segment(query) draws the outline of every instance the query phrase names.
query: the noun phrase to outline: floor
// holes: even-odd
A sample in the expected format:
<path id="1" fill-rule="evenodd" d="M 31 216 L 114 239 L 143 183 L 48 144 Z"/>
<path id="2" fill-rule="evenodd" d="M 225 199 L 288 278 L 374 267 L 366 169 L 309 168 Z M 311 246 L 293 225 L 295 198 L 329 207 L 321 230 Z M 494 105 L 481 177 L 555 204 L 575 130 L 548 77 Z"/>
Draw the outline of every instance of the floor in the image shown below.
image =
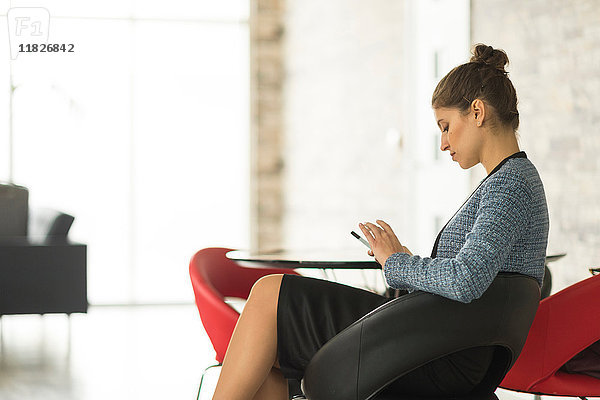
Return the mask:
<path id="1" fill-rule="evenodd" d="M 175 305 L 171 306 L 92 306 L 87 314 L 73 315 L 70 320 L 64 315 L 32 316 L 6 316 L 1 319 L 0 366 L 0 400 L 76 400 L 195 399 L 201 371 L 214 362 L 214 354 L 209 340 L 204 332 L 195 305 Z M 206 375 L 201 400 L 210 400 L 220 369 L 213 368 Z M 497 390 L 500 400 L 533 400 L 533 396 Z M 546 400 L 564 399 L 556 397 L 542 397 Z"/>
<path id="2" fill-rule="evenodd" d="M 195 399 L 197 387 L 202 370 L 213 362 L 214 356 L 210 342 L 204 332 L 195 306 L 191 305 L 175 306 L 91 307 L 88 314 L 72 315 L 71 320 L 71 337 L 69 341 L 69 319 L 63 315 L 31 316 L 6 316 L 2 318 L 2 334 L 0 366 L 0 400 L 32 400 L 159 399 Z M 208 378 L 208 390 L 211 383 Z"/>

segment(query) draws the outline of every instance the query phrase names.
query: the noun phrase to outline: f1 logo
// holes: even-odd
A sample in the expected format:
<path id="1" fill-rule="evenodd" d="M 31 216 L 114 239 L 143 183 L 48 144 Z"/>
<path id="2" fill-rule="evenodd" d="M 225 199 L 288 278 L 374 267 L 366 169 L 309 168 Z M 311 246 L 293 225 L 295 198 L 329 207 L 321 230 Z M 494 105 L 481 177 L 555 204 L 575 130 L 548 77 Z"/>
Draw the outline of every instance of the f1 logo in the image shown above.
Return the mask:
<path id="1" fill-rule="evenodd" d="M 8 23 L 11 59 L 16 59 L 19 53 L 20 45 L 25 44 L 47 44 L 49 35 L 49 27 L 50 13 L 46 8 L 40 7 L 18 7 L 9 9 L 7 15 Z"/>

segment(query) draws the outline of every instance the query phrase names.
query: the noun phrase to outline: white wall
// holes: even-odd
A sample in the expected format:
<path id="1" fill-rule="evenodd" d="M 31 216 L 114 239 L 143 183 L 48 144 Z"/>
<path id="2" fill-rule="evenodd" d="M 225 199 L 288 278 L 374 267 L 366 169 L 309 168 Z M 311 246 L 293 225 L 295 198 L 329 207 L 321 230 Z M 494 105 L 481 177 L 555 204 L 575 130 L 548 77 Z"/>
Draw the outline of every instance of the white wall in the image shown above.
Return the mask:
<path id="1" fill-rule="evenodd" d="M 359 222 L 381 218 L 391 224 L 402 242 L 415 253 L 429 255 L 438 230 L 461 204 L 469 189 L 468 174 L 447 160 L 435 157 L 439 151 L 439 136 L 430 105 L 434 81 L 434 51 L 440 48 L 448 50 L 438 62 L 443 70 L 464 61 L 468 48 L 468 2 L 459 2 L 463 7 L 447 7 L 448 2 L 379 0 L 369 2 L 349 1 L 315 1 L 289 2 L 286 15 L 285 142 L 284 230 L 286 247 L 310 247 L 329 248 L 362 246 L 348 234 Z M 456 26 L 431 19 L 432 9 L 427 7 L 444 8 L 444 16 L 450 11 L 458 14 Z"/>
<path id="2" fill-rule="evenodd" d="M 588 268 L 600 266 L 600 134 L 600 1 L 580 1 L 514 2 L 506 0 L 489 1 L 473 0 L 473 39 L 506 50 L 510 60 L 509 72 L 517 91 L 519 99 L 521 145 L 538 169 L 544 183 L 550 215 L 548 254 L 567 253 L 566 257 L 551 264 L 554 292 L 589 276 Z"/>

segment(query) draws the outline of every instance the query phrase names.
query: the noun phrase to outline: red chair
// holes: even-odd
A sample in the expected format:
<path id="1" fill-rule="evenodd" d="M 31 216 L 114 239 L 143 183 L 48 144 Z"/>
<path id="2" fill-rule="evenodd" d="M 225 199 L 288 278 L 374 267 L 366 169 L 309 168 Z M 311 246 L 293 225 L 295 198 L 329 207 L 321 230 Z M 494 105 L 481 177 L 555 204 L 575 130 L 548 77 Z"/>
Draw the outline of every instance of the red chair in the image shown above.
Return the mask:
<path id="1" fill-rule="evenodd" d="M 567 373 L 559 369 L 570 359 L 600 339 L 600 274 L 579 282 L 541 301 L 535 318 L 522 351 L 515 364 L 499 386 L 506 389 L 542 395 L 572 396 L 585 399 L 585 396 L 595 397 L 600 396 L 600 380 L 587 375 Z"/>
<path id="2" fill-rule="evenodd" d="M 192 257 L 189 268 L 192 285 L 195 295 L 195 299 L 203 325 L 209 337 L 216 352 L 216 360 L 218 364 L 210 366 L 203 372 L 198 392 L 199 398 L 203 377 L 207 370 L 213 367 L 221 366 L 231 337 L 239 316 L 238 312 L 225 302 L 225 297 L 231 297 L 247 299 L 254 283 L 262 277 L 271 274 L 298 274 L 292 270 L 259 268 L 255 269 L 241 267 L 224 255 L 233 249 L 221 248 L 206 248 L 199 251 Z"/>

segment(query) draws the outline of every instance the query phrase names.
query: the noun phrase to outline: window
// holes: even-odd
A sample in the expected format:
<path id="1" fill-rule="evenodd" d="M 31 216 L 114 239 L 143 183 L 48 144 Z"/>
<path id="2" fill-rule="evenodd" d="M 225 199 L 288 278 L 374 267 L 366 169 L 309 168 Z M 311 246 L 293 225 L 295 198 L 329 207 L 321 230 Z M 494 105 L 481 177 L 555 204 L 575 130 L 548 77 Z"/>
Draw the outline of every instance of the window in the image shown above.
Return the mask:
<path id="1" fill-rule="evenodd" d="M 0 114 L 0 125 L 6 128 L 0 139 L 0 180 L 10 179 L 30 189 L 30 205 L 56 208 L 76 216 L 70 238 L 88 244 L 88 296 L 91 303 L 168 302 L 190 301 L 192 297 L 187 264 L 195 251 L 208 246 L 249 247 L 249 52 L 248 3 L 232 0 L 220 2 L 165 2 L 136 1 L 128 2 L 37 2 L 50 12 L 50 43 L 75 43 L 75 54 L 22 54 L 10 64 L 7 35 L 0 35 L 0 46 L 5 55 L 1 64 L 0 105 L 6 111 Z M 12 96 L 13 144 L 9 140 L 9 86 L 11 70 L 15 89 Z M 0 23 L 0 31 L 8 32 L 4 17 Z"/>

